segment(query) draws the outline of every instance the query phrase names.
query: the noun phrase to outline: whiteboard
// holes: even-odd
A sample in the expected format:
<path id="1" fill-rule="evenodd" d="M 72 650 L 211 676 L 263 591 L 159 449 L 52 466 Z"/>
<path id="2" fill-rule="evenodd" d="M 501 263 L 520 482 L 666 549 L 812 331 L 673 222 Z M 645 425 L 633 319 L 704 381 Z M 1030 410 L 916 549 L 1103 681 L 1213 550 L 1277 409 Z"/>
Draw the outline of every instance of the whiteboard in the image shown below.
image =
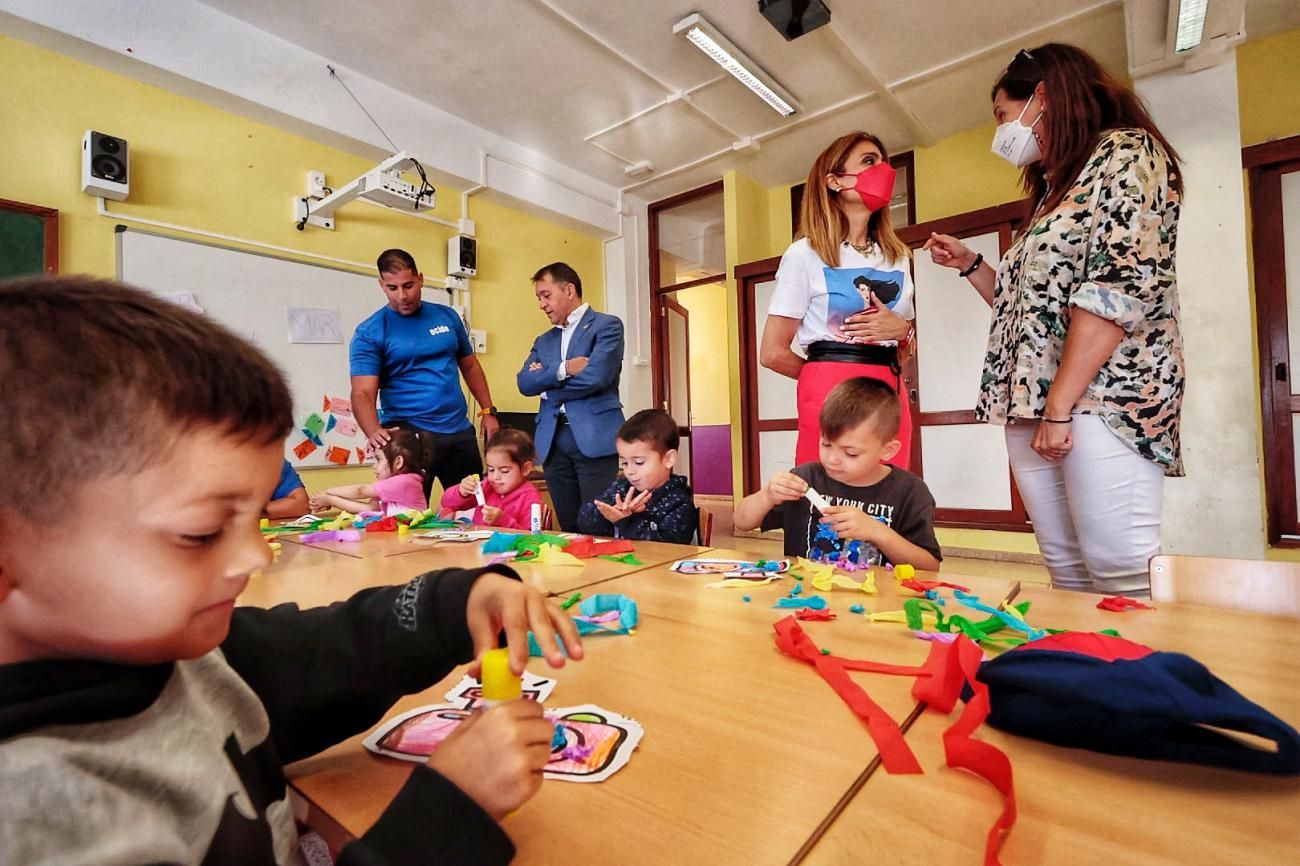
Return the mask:
<path id="1" fill-rule="evenodd" d="M 313 412 L 328 422 L 331 413 L 322 410 L 326 397 L 349 398 L 350 390 L 348 345 L 356 326 L 386 303 L 376 276 L 188 240 L 119 226 L 116 236 L 118 280 L 173 299 L 187 293 L 202 310 L 263 350 L 284 373 L 293 398 L 295 423 L 300 429 Z M 327 455 L 332 447 L 348 449 L 347 465 L 358 465 L 357 447 L 364 446 L 364 435 L 358 427 L 354 435 L 345 435 L 351 417 L 335 413 L 335 428 L 320 435 L 322 445 L 302 460 L 292 450 L 306 438 L 299 428 L 286 441 L 286 456 L 296 467 L 331 467 Z M 338 342 L 290 342 L 290 310 L 294 313 L 299 339 L 331 339 L 333 313 L 305 313 L 300 311 L 337 311 Z M 450 305 L 450 295 L 446 289 L 425 286 L 424 300 Z M 309 335 L 303 325 L 304 319 L 316 322 Z"/>

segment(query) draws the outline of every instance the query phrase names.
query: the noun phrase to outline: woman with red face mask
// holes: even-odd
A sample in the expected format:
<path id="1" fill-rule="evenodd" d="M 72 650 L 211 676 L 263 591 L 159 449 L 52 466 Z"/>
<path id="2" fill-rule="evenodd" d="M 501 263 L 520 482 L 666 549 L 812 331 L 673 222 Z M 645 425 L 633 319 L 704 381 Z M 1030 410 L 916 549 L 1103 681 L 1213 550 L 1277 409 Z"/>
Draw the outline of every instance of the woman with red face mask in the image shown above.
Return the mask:
<path id="1" fill-rule="evenodd" d="M 992 324 L 976 415 L 981 420 L 1004 426 L 1010 465 L 1056 588 L 1139 595 L 1149 592 L 1148 560 L 1159 551 L 1163 478 L 1184 474 L 1179 441 L 1179 418 L 1185 380 L 1174 258 L 1183 185 L 1177 155 L 1134 92 L 1081 49 L 1060 43 L 1019 52 L 991 88 L 992 111 L 998 123 L 993 152 L 1021 168 L 1027 215 L 1016 238 L 998 263 L 988 262 L 953 236 L 934 234 L 925 245 L 935 263 L 956 269 L 992 308 Z"/>
<path id="2" fill-rule="evenodd" d="M 910 250 L 895 234 L 888 211 L 895 175 L 880 139 L 863 131 L 839 137 L 819 155 L 809 171 L 801 209 L 801 235 L 782 256 L 760 346 L 760 364 L 796 380 L 799 423 L 795 465 L 819 460 L 819 412 L 829 390 L 846 379 L 863 376 L 885 381 L 899 393 L 902 421 L 898 436 L 903 446 L 889 464 L 905 469 L 909 467 L 912 423 L 900 369 L 912 335 L 914 289 L 909 269 Z M 806 360 L 790 348 L 796 339 L 807 356 Z"/>

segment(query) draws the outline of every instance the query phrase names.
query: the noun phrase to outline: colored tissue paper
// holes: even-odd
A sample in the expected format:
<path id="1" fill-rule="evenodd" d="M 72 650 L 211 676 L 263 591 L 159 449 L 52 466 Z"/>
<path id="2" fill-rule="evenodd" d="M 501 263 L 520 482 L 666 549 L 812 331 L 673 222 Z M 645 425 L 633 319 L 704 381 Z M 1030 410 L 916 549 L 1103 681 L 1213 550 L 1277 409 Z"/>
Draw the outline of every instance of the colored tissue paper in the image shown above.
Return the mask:
<path id="1" fill-rule="evenodd" d="M 820 574 L 812 580 L 812 587 L 818 591 L 829 592 L 835 586 L 862 591 L 869 594 L 874 594 L 876 589 L 873 575 L 869 573 L 864 580 L 860 583 L 840 574 L 834 574 L 833 569 L 831 574 Z"/>
<path id="2" fill-rule="evenodd" d="M 1132 598 L 1122 596 L 1104 597 L 1097 603 L 1096 607 L 1103 610 L 1114 612 L 1122 612 L 1128 610 L 1154 610 L 1155 608 Z"/>
<path id="3" fill-rule="evenodd" d="M 837 615 L 833 612 L 828 610 L 816 610 L 804 608 L 806 609 L 799 609 L 796 613 L 796 619 L 803 621 L 830 621 L 836 619 Z"/>
<path id="4" fill-rule="evenodd" d="M 622 555 L 599 555 L 599 558 L 615 562 L 636 566 L 645 564 L 632 553 Z M 746 582 L 752 585 L 753 582 Z"/>
<path id="5" fill-rule="evenodd" d="M 317 445 L 309 439 L 305 439 L 293 447 L 293 451 L 296 457 L 299 461 L 304 460 L 317 449 Z"/>
<path id="6" fill-rule="evenodd" d="M 536 559 L 539 564 L 557 566 L 569 566 L 584 567 L 585 565 L 581 559 L 550 543 L 544 543 L 539 545 Z"/>
<path id="7" fill-rule="evenodd" d="M 742 578 L 728 578 L 721 581 L 704 585 L 704 588 L 750 588 L 767 584 L 780 579 L 780 575 L 774 574 L 765 578 L 754 580 Z"/>
<path id="8" fill-rule="evenodd" d="M 590 536 L 580 536 L 571 540 L 564 550 L 574 556 L 581 558 L 589 558 L 597 556 L 611 556 L 629 553 L 634 550 L 634 545 L 630 540 L 622 539 L 598 540 Z"/>
<path id="9" fill-rule="evenodd" d="M 851 613 L 858 614 L 863 614 L 865 610 L 864 606 L 860 604 L 852 604 L 849 609 Z"/>
<path id="10" fill-rule="evenodd" d="M 326 454 L 327 460 L 331 463 L 338 465 L 346 465 L 350 457 L 350 451 L 346 448 L 334 446 L 329 448 Z"/>
<path id="11" fill-rule="evenodd" d="M 827 606 L 825 599 L 820 596 L 805 597 L 787 597 L 779 599 L 773 608 L 792 609 L 803 608 L 817 610 L 825 609 Z"/>

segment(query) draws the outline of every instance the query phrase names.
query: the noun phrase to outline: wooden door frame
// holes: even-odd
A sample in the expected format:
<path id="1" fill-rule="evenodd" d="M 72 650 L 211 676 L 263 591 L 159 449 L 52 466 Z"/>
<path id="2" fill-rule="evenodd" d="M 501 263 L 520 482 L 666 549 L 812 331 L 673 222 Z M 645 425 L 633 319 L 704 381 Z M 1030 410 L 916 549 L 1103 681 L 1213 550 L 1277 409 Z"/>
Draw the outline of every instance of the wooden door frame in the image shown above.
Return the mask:
<path id="1" fill-rule="evenodd" d="M 725 282 L 725 273 L 715 274 L 673 285 L 660 286 L 661 279 L 658 217 L 660 212 L 700 199 L 719 194 L 723 191 L 724 183 L 720 180 L 650 204 L 648 208 L 647 229 L 649 253 L 649 281 L 651 293 L 652 330 L 651 337 L 652 397 L 654 407 L 663 409 L 665 389 L 665 364 L 666 336 L 663 331 L 663 316 L 656 300 L 662 295 L 696 286 Z"/>
<path id="2" fill-rule="evenodd" d="M 666 320 L 665 308 L 673 310 L 682 316 L 685 322 L 687 344 L 686 349 L 688 360 L 685 372 L 686 384 L 686 424 L 678 424 L 679 438 L 691 439 L 691 375 L 689 363 L 690 349 L 689 339 L 690 321 L 690 310 L 667 294 L 660 294 L 659 299 L 661 316 Z M 671 403 L 672 355 L 666 351 L 663 358 L 664 370 L 664 381 L 669 387 L 665 403 Z M 692 439 L 689 459 L 693 477 L 694 444 Z M 667 325 L 663 328 L 667 339 Z"/>
<path id="3" fill-rule="evenodd" d="M 759 433 L 771 430 L 798 429 L 785 426 L 770 426 L 761 430 L 758 415 L 758 339 L 755 333 L 758 321 L 754 303 L 753 285 L 774 278 L 782 257 L 778 256 L 734 266 L 733 271 L 738 298 L 739 344 L 740 359 L 742 444 L 742 491 L 745 496 L 756 491 L 761 483 L 759 476 Z"/>
<path id="4" fill-rule="evenodd" d="M 1300 411 L 1300 398 L 1291 395 L 1291 384 L 1298 372 L 1290 368 L 1290 343 L 1288 331 L 1287 299 L 1282 212 L 1281 175 L 1300 170 L 1300 135 L 1289 138 L 1242 148 L 1242 166 L 1248 173 L 1254 288 L 1260 365 L 1259 370 L 1268 544 L 1278 547 L 1300 547 L 1300 521 L 1297 514 L 1295 453 L 1291 413 Z"/>
<path id="5" fill-rule="evenodd" d="M 29 214 L 41 218 L 43 227 L 43 273 L 48 274 L 59 273 L 58 209 L 46 207 L 0 198 L 0 210 Z"/>
<path id="6" fill-rule="evenodd" d="M 1025 200 L 1006 203 L 899 229 L 898 236 L 916 253 L 933 231 L 961 238 L 986 233 L 995 228 L 999 231 L 999 253 L 1005 252 L 1012 242 L 1014 229 L 1025 219 L 1028 209 Z M 1009 468 L 1011 508 L 1006 511 L 992 511 L 987 509 L 935 508 L 935 524 L 943 527 L 1026 532 L 1033 531 L 1022 499 Z M 922 426 L 948 426 L 980 423 L 973 409 L 936 412 L 921 412 L 919 404 L 920 379 L 916 353 L 912 353 L 903 371 L 908 384 L 912 421 L 912 471 L 923 476 L 924 451 L 921 445 Z M 923 351 L 925 337 L 918 326 L 916 337 L 919 351 Z M 989 515 L 1000 515 L 990 520 Z"/>

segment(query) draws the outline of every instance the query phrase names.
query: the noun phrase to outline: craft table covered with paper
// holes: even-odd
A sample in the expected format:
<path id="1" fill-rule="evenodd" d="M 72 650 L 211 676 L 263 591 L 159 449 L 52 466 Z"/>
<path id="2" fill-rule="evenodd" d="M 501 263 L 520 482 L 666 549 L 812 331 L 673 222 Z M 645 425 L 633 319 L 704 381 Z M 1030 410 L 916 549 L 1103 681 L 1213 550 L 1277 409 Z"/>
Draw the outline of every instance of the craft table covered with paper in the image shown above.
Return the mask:
<path id="1" fill-rule="evenodd" d="M 436 544 L 418 541 L 402 542 L 400 555 L 354 556 L 311 545 L 283 543 L 277 562 L 252 579 L 238 603 L 266 607 L 289 601 L 306 606 L 327 604 L 348 598 L 356 592 L 369 587 L 401 583 L 427 571 L 450 567 L 481 567 L 493 559 L 493 554 L 480 552 L 484 542 L 441 542 Z M 637 562 L 617 561 L 595 557 L 581 559 L 581 565 L 553 565 L 524 561 L 506 561 L 524 580 L 545 593 L 562 594 L 680 558 L 702 554 L 707 548 L 637 540 L 633 554 Z M 329 542 L 363 548 L 372 543 L 369 538 L 357 543 Z M 398 545 L 396 538 L 375 541 L 376 545 Z M 297 567 L 296 563 L 311 560 L 310 567 Z M 292 537 L 284 534 L 276 540 L 287 542 Z M 296 565 L 290 569 L 280 561 Z M 316 556 L 303 555 L 311 550 Z"/>
<path id="2" fill-rule="evenodd" d="M 808 664 L 780 654 L 774 643 L 773 622 L 795 611 L 771 607 L 801 582 L 787 575 L 770 584 L 741 589 L 704 589 L 714 576 L 679 574 L 665 563 L 584 588 L 582 595 L 621 594 L 637 600 L 641 619 L 634 635 L 587 637 L 585 660 L 552 673 L 539 658 L 528 669 L 559 681 L 547 706 L 593 704 L 639 721 L 646 734 L 625 768 L 596 786 L 549 781 L 537 797 L 504 822 L 519 848 L 518 863 L 607 863 L 616 844 L 618 863 L 785 863 L 845 793 L 877 753 L 863 725 Z M 309 822 L 336 844 L 367 830 L 409 774 L 409 765 L 365 752 L 359 736 L 289 769 L 292 784 L 311 806 Z M 849 657 L 882 657 L 891 653 L 896 664 L 920 664 L 929 646 L 898 624 L 871 623 L 847 609 L 860 601 L 869 610 L 898 608 L 905 595 L 883 571 L 877 596 L 840 588 L 825 594 L 838 619 L 804 624 L 813 640 Z M 901 718 L 915 706 L 909 678 L 871 676 L 871 694 L 887 711 Z M 461 676 L 459 672 L 426 692 L 403 700 L 387 717 L 439 702 Z M 678 559 L 699 556 L 696 548 L 674 547 Z M 985 581 L 990 593 L 1005 589 L 1006 581 Z M 709 551 L 705 556 L 736 557 L 739 551 Z"/>
<path id="3" fill-rule="evenodd" d="M 1295 824 L 1300 812 L 1300 782 L 1296 778 L 1104 754 L 1012 735 L 984 724 L 973 736 L 1000 748 L 1010 758 L 1019 815 L 1000 853 L 1004 864 L 1142 863 L 1174 866 L 1189 863 L 1275 864 L 1296 861 L 1300 854 Z M 958 714 L 947 716 L 925 711 L 905 735 L 924 770 L 923 776 L 874 773 L 804 862 L 826 864 L 882 860 L 938 864 L 982 864 L 987 832 L 1002 810 L 1002 798 L 987 782 L 965 771 L 946 768 L 942 735 Z M 1015 601 L 1032 603 L 1026 618 L 1033 625 L 1082 631 L 1118 630 L 1124 638 L 1158 650 L 1189 654 L 1239 693 L 1294 726 L 1300 725 L 1300 623 L 1292 619 L 1228 610 L 1167 603 L 1145 610 L 1116 613 L 1097 609 L 1100 596 L 1026 587 Z"/>

